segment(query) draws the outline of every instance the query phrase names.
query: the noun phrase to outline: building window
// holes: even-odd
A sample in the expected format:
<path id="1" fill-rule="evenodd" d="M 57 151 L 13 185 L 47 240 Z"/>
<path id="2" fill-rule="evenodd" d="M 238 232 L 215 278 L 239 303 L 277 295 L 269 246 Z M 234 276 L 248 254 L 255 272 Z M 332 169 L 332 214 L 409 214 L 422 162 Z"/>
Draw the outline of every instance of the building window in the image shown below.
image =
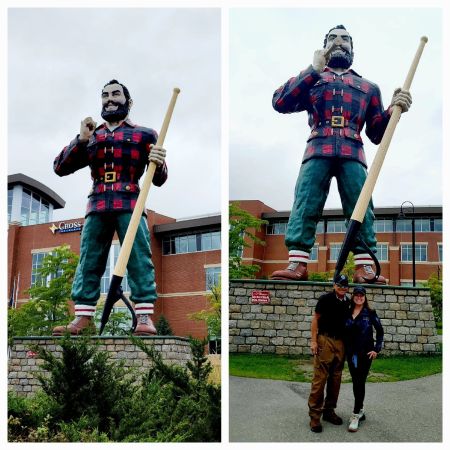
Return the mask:
<path id="1" fill-rule="evenodd" d="M 28 225 L 32 225 L 49 222 L 49 203 L 36 194 L 27 189 L 23 189 L 22 193 L 21 212 L 21 224 L 25 226 Z"/>
<path id="2" fill-rule="evenodd" d="M 201 249 L 197 250 L 200 251 L 216 250 L 220 249 L 220 241 L 221 239 L 220 232 L 215 232 L 201 233 Z"/>
<path id="3" fill-rule="evenodd" d="M 428 219 L 416 219 L 415 222 L 415 230 L 418 232 L 430 232 L 431 230 L 431 221 L 428 217 Z"/>
<path id="4" fill-rule="evenodd" d="M 318 244 L 314 244 L 314 245 L 311 250 L 311 252 L 309 258 L 310 261 L 318 261 Z"/>
<path id="5" fill-rule="evenodd" d="M 170 255 L 188 253 L 205 251 L 216 250 L 220 250 L 221 246 L 221 235 L 220 231 L 215 231 L 211 232 L 207 232 L 195 234 L 174 236 L 163 238 L 162 246 L 163 248 L 163 255 Z"/>
<path id="6" fill-rule="evenodd" d="M 443 231 L 442 226 L 442 219 L 435 219 L 437 218 L 433 219 L 433 231 L 436 232 L 441 232 Z"/>
<path id="7" fill-rule="evenodd" d="M 421 218 L 419 219 L 415 219 L 415 232 L 431 232 L 431 218 Z M 401 219 L 397 220 L 396 225 L 396 232 L 412 232 L 412 219 L 408 218 L 409 219 Z M 439 220 L 438 218 L 434 220 Z"/>
<path id="8" fill-rule="evenodd" d="M 218 285 L 220 281 L 221 268 L 219 267 L 210 267 L 205 269 L 206 279 L 206 291 L 211 290 L 212 287 Z"/>
<path id="9" fill-rule="evenodd" d="M 287 230 L 288 221 L 286 220 L 284 221 L 277 221 L 269 223 L 266 227 L 266 234 L 269 235 L 285 235 Z M 316 230 L 316 234 L 323 234 L 324 232 L 324 221 L 320 220 L 317 225 Z"/>
<path id="10" fill-rule="evenodd" d="M 330 220 L 328 221 L 327 222 L 327 233 L 345 233 L 346 231 L 346 227 L 345 220 Z"/>
<path id="11" fill-rule="evenodd" d="M 42 286 L 46 284 L 42 279 L 38 273 L 39 269 L 42 267 L 42 263 L 44 258 L 48 253 L 35 253 L 33 254 L 32 255 L 32 262 L 31 283 L 31 287 L 40 286 Z"/>
<path id="12" fill-rule="evenodd" d="M 415 249 L 415 260 L 418 262 L 423 262 L 427 261 L 427 244 L 416 244 Z M 407 262 L 412 260 L 412 244 L 401 244 L 401 261 Z"/>
<path id="13" fill-rule="evenodd" d="M 41 277 L 38 272 L 42 267 L 43 261 L 46 256 L 51 254 L 51 252 L 38 252 L 32 254 L 32 260 L 31 283 L 31 287 L 42 286 L 48 286 L 50 281 L 61 276 L 62 274 L 62 270 L 59 270 L 55 273 L 53 273 L 44 278 Z"/>
<path id="14" fill-rule="evenodd" d="M 438 261 L 441 262 L 443 261 L 443 248 L 441 243 L 439 243 L 437 244 L 438 250 Z"/>
<path id="15" fill-rule="evenodd" d="M 376 219 L 374 222 L 374 231 L 377 232 L 392 232 L 393 230 L 393 220 L 391 219 Z"/>
<path id="16" fill-rule="evenodd" d="M 389 245 L 387 244 L 382 244 L 378 243 L 376 247 L 377 251 L 376 255 L 379 262 L 385 262 L 389 261 Z"/>
<path id="17" fill-rule="evenodd" d="M 118 258 L 120 250 L 120 243 L 113 243 L 110 249 L 106 266 L 105 271 L 102 277 L 101 282 L 101 293 L 106 295 L 109 291 L 110 284 L 113 274 L 114 268 Z M 121 284 L 123 292 L 130 292 L 130 288 L 128 282 L 127 275 L 125 275 L 123 279 Z"/>
<path id="18" fill-rule="evenodd" d="M 333 243 L 331 244 L 330 245 L 330 261 L 337 261 L 339 256 L 342 245 L 341 243 Z"/>
<path id="19" fill-rule="evenodd" d="M 287 222 L 288 221 L 276 221 L 278 222 L 273 222 L 267 225 L 266 232 L 267 234 L 274 235 L 282 235 L 286 234 Z"/>
<path id="20" fill-rule="evenodd" d="M 324 232 L 325 227 L 324 226 L 324 221 L 322 220 L 320 220 L 317 224 L 316 230 L 316 234 L 323 234 Z"/>
<path id="21" fill-rule="evenodd" d="M 13 200 L 13 189 L 8 189 L 8 223 L 12 222 L 11 221 L 12 206 Z"/>

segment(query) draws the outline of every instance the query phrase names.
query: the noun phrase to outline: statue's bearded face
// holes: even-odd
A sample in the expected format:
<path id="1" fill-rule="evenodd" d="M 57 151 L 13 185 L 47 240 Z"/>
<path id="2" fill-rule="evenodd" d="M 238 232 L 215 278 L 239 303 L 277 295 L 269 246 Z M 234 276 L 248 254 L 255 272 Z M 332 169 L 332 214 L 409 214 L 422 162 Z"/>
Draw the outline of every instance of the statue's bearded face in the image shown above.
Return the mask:
<path id="1" fill-rule="evenodd" d="M 112 84 L 104 87 L 102 91 L 102 110 L 101 114 L 102 118 L 108 122 L 116 122 L 126 118 L 130 109 L 130 99 L 127 99 L 124 93 L 122 86 L 119 84 Z"/>
<path id="2" fill-rule="evenodd" d="M 335 68 L 348 69 L 352 64 L 354 55 L 353 51 L 351 38 L 349 34 L 346 30 L 342 29 L 333 29 L 328 33 L 327 38 L 325 49 L 329 48 L 334 42 L 337 46 L 333 51 L 327 64 L 331 68 Z"/>

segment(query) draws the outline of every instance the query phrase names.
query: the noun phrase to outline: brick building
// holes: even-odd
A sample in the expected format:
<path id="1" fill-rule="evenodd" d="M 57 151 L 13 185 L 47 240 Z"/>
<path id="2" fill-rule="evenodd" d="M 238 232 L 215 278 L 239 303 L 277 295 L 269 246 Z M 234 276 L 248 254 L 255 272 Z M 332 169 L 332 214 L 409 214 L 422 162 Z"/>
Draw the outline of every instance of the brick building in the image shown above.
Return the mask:
<path id="1" fill-rule="evenodd" d="M 205 295 L 212 284 L 216 284 L 219 280 L 221 255 L 220 214 L 185 220 L 177 220 L 147 209 L 147 219 L 151 236 L 153 260 L 155 266 L 157 289 L 159 298 L 155 306 L 155 317 L 157 321 L 162 313 L 168 320 L 174 334 L 180 336 L 206 337 L 207 333 L 204 323 L 188 319 L 188 315 L 206 308 L 207 304 Z M 26 290 L 36 282 L 36 271 L 42 263 L 42 258 L 56 247 L 69 244 L 71 250 L 79 254 L 81 229 L 85 218 L 75 218 L 53 223 L 52 216 L 54 209 L 63 208 L 65 203 L 55 192 L 37 181 L 22 174 L 8 176 L 8 295 L 14 304 L 19 307 L 29 299 Z M 115 236 L 102 282 L 102 298 L 106 297 L 109 287 L 109 283 L 120 248 L 117 236 Z M 126 296 L 130 293 L 126 276 L 122 284 Z M 116 309 L 126 308 L 118 303 Z"/>
<path id="2" fill-rule="evenodd" d="M 419 283 L 427 280 L 432 273 L 441 278 L 442 270 L 442 206 L 415 206 L 413 216 L 411 205 L 405 203 L 404 208 L 398 207 L 375 208 L 375 226 L 378 244 L 377 255 L 381 265 L 382 273 L 387 279 L 389 285 L 412 285 L 413 280 L 412 249 L 412 216 L 415 222 L 415 262 L 416 282 Z M 285 232 L 290 213 L 290 211 L 278 211 L 257 200 L 236 200 L 240 207 L 257 217 L 269 221 L 256 235 L 265 242 L 265 246 L 248 242 L 250 247 L 244 249 L 243 260 L 251 264 L 257 264 L 262 268 L 256 278 L 268 278 L 274 270 L 286 268 L 288 253 L 284 243 Z M 346 229 L 342 210 L 336 209 L 324 210 L 323 215 L 317 226 L 316 239 L 308 266 L 309 272 L 328 272 L 334 270 Z"/>

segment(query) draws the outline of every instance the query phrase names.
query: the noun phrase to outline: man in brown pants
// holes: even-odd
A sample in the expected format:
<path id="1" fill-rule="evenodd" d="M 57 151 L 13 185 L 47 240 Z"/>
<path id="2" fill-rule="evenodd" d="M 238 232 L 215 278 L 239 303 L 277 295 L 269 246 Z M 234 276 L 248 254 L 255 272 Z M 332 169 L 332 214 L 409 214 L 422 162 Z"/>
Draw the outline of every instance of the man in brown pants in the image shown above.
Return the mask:
<path id="1" fill-rule="evenodd" d="M 340 275 L 333 286 L 333 292 L 322 295 L 317 302 L 311 325 L 311 351 L 314 356 L 314 372 L 308 404 L 309 410 L 311 431 L 318 433 L 323 431 L 320 419 L 323 414 L 323 420 L 339 426 L 344 422 L 335 412 L 340 389 L 342 372 L 345 360 L 344 343 L 344 336 L 345 322 L 349 312 L 350 302 L 346 295 L 348 288 L 348 278 L 344 275 Z"/>

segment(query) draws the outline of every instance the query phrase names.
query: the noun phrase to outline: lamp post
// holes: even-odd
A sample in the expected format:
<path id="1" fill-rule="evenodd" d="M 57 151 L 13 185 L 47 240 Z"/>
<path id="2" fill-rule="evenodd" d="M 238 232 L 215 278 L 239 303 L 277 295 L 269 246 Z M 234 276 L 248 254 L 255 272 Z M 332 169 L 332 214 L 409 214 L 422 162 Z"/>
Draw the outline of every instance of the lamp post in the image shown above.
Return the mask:
<path id="1" fill-rule="evenodd" d="M 412 267 L 413 283 L 413 287 L 417 286 L 416 285 L 416 272 L 415 243 L 415 224 L 414 207 L 413 203 L 409 201 L 406 201 L 401 204 L 399 218 L 407 218 L 407 216 L 403 209 L 404 205 L 408 203 L 410 204 L 411 211 L 412 233 Z"/>

